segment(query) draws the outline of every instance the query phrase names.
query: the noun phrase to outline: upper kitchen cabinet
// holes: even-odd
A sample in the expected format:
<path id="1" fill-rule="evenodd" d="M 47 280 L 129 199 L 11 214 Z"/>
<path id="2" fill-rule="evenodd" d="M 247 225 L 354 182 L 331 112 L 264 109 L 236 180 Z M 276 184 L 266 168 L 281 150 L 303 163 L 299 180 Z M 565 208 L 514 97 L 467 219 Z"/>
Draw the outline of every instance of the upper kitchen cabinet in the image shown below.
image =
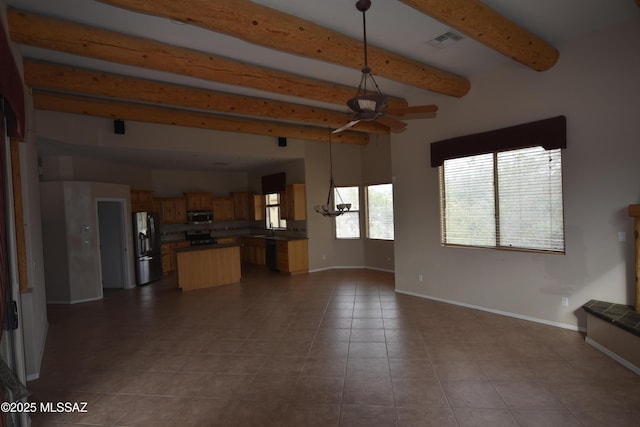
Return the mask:
<path id="1" fill-rule="evenodd" d="M 130 193 L 131 204 L 131 208 L 132 212 L 143 212 L 147 211 L 150 212 L 154 211 L 154 204 L 153 191 L 149 190 L 142 190 L 132 189 Z"/>
<path id="2" fill-rule="evenodd" d="M 253 193 L 249 192 L 232 192 L 231 196 L 233 200 L 234 215 L 234 219 L 239 220 L 250 220 L 250 198 L 252 201 Z"/>
<path id="3" fill-rule="evenodd" d="M 292 220 L 306 220 L 306 195 L 305 184 L 289 184 L 285 186 L 285 191 L 281 193 L 281 215 L 283 219 Z"/>
<path id="4" fill-rule="evenodd" d="M 231 195 L 233 199 L 234 213 L 234 218 L 237 220 L 264 220 L 264 212 L 265 208 L 264 203 L 264 196 L 256 194 L 253 192 L 233 192 Z"/>
<path id="5" fill-rule="evenodd" d="M 229 196 L 224 197 L 212 197 L 213 211 L 213 217 L 214 221 L 230 221 L 234 220 L 234 204 L 233 197 Z"/>
<path id="6" fill-rule="evenodd" d="M 249 218 L 252 220 L 261 221 L 265 219 L 265 196 L 260 194 L 254 194 L 252 198 L 251 203 L 250 210 L 253 216 L 253 217 Z"/>
<path id="7" fill-rule="evenodd" d="M 160 215 L 162 225 L 163 224 L 183 224 L 187 222 L 186 205 L 186 199 L 183 197 L 176 197 L 172 198 L 163 198 L 159 199 L 161 208 Z"/>
<path id="8" fill-rule="evenodd" d="M 202 211 L 204 210 L 209 211 L 213 210 L 212 194 L 207 192 L 190 192 L 184 193 L 186 200 L 186 211 Z"/>

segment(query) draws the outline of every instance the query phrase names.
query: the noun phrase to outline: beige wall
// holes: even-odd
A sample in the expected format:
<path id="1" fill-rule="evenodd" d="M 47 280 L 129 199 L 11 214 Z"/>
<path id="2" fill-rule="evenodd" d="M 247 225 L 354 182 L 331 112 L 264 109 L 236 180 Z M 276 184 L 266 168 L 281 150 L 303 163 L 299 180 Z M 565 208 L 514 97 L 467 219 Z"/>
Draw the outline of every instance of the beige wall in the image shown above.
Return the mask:
<path id="1" fill-rule="evenodd" d="M 395 181 L 396 253 L 396 286 L 398 290 L 543 320 L 571 327 L 585 327 L 582 305 L 591 298 L 627 304 L 632 303 L 633 265 L 633 241 L 632 222 L 626 213 L 627 205 L 640 202 L 639 136 L 640 132 L 640 55 L 635 54 L 640 36 L 640 21 L 636 17 L 628 25 L 608 29 L 559 46 L 560 60 L 553 69 L 538 74 L 512 61 L 471 79 L 471 92 L 460 100 L 436 96 L 421 101 L 436 102 L 441 106 L 436 119 L 413 122 L 407 132 L 392 135 L 392 165 Z M 566 255 L 441 247 L 440 242 L 438 178 L 437 170 L 430 167 L 429 142 L 554 116 L 566 114 L 568 147 L 563 153 L 563 176 L 565 212 Z M 627 242 L 619 242 L 616 237 L 620 231 L 626 232 Z M 561 307 L 562 296 L 569 297 L 569 307 Z M 418 282 L 418 274 L 424 274 L 424 282 Z"/>

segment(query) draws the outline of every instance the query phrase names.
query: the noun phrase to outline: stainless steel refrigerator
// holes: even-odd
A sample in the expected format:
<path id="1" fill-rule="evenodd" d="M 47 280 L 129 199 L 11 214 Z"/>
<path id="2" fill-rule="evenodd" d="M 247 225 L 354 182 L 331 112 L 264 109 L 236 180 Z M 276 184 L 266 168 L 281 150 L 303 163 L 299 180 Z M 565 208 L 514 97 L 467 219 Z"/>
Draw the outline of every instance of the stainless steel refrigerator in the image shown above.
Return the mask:
<path id="1" fill-rule="evenodd" d="M 160 226 L 158 214 L 154 212 L 133 212 L 133 232 L 135 243 L 135 253 L 134 257 L 136 280 L 137 285 L 143 285 L 158 280 L 162 277 L 162 264 Z"/>

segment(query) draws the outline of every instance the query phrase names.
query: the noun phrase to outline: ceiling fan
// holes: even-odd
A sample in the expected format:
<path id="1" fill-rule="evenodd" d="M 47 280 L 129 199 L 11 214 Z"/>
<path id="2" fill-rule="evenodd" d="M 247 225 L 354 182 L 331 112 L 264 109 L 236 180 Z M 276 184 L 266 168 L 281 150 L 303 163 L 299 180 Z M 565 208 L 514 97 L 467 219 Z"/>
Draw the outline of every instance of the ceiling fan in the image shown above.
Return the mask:
<path id="1" fill-rule="evenodd" d="M 402 116 L 412 114 L 434 113 L 439 109 L 436 105 L 423 105 L 400 108 L 387 108 L 387 96 L 382 93 L 372 74 L 372 70 L 368 65 L 366 27 L 366 12 L 371 7 L 371 0 L 358 0 L 356 3 L 356 9 L 362 12 L 363 20 L 364 64 L 362 71 L 362 75 L 356 96 L 347 101 L 347 105 L 355 114 L 354 119 L 340 128 L 335 129 L 332 133 L 337 133 L 350 128 L 361 121 L 376 121 L 388 127 L 393 130 L 400 130 L 406 127 L 406 123 L 392 116 Z"/>

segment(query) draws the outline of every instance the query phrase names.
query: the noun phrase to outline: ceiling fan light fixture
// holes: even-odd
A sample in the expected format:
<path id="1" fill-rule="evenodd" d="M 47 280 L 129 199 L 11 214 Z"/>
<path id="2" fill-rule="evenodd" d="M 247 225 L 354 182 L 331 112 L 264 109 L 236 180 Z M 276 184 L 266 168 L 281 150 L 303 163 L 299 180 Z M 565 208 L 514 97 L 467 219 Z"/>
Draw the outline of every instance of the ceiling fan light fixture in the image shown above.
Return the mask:
<path id="1" fill-rule="evenodd" d="M 381 113 L 387 104 L 387 97 L 381 94 L 377 94 L 369 93 L 364 92 L 364 94 L 355 96 L 355 97 L 350 99 L 347 103 L 348 107 L 354 111 L 358 113 L 368 113 L 372 112 L 377 114 Z"/>
<path id="2" fill-rule="evenodd" d="M 333 176 L 331 141 L 331 131 L 329 137 L 329 152 L 330 174 L 330 184 L 326 203 L 321 205 L 314 205 L 314 210 L 318 213 L 326 217 L 337 217 L 350 210 L 352 205 L 351 203 L 344 203 L 335 184 Z M 336 203 L 336 196 L 340 199 L 340 203 Z"/>
<path id="3" fill-rule="evenodd" d="M 376 111 L 377 109 L 377 104 L 374 100 L 359 98 L 358 101 L 359 108 L 362 110 L 372 111 Z"/>

